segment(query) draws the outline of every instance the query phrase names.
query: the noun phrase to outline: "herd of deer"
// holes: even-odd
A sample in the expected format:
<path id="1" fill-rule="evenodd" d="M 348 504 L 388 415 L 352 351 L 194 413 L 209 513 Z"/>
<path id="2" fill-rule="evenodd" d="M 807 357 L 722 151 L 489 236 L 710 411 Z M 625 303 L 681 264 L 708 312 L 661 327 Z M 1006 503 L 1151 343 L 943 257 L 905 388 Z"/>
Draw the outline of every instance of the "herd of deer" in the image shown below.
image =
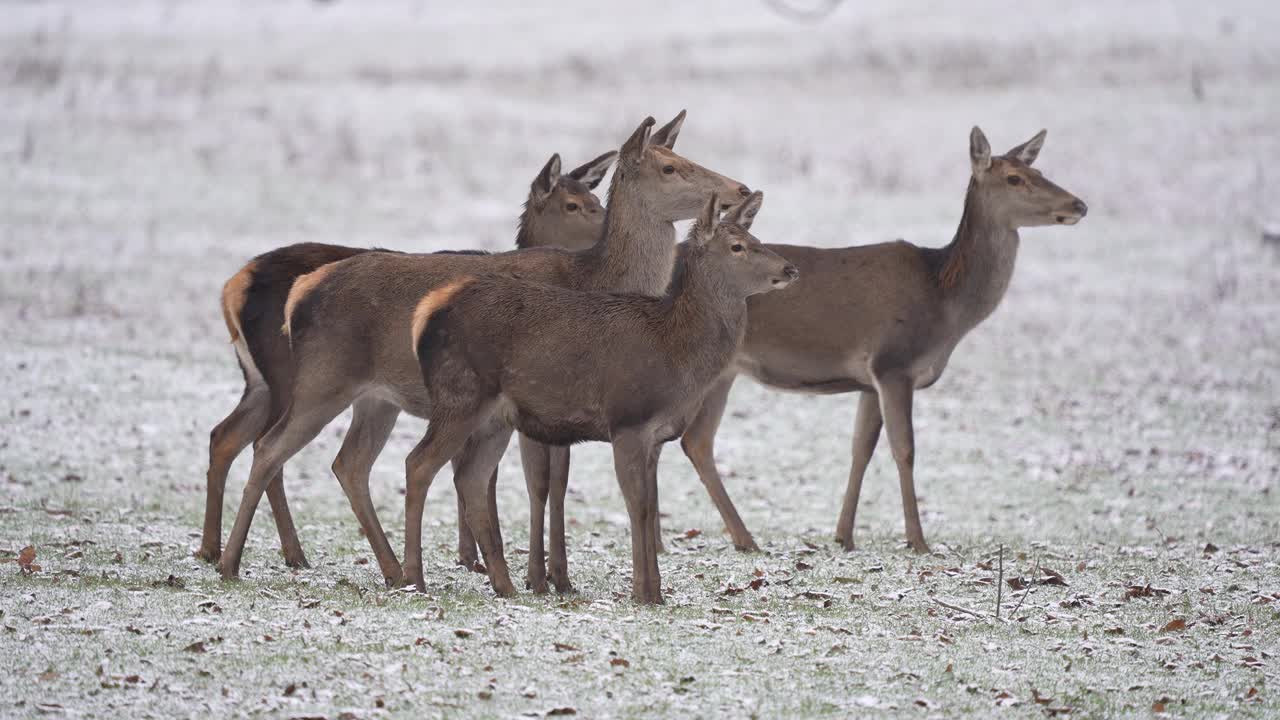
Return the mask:
<path id="1" fill-rule="evenodd" d="M 914 490 L 913 393 L 936 382 L 961 338 L 994 311 L 1009 285 L 1022 227 L 1074 224 L 1087 213 L 1085 204 L 1032 169 L 1046 132 L 997 156 L 976 126 L 970 136 L 971 174 L 957 233 L 945 248 L 922 248 L 902 241 L 837 249 L 763 244 L 749 232 L 763 194 L 673 152 L 685 112 L 655 132 L 648 117 L 621 147 L 562 175 L 558 154 L 536 175 L 521 217 L 514 251 L 413 254 L 308 243 L 279 248 L 252 260 L 224 284 L 221 305 L 246 385 L 238 407 L 212 431 L 201 557 L 218 564 L 224 578 L 236 578 L 253 514 L 265 490 L 289 566 L 307 566 L 283 491 L 282 466 L 348 406 L 354 408 L 350 426 L 333 467 L 390 586 L 424 587 L 421 545 L 423 504 L 431 481 L 451 461 L 458 498 L 460 563 L 487 573 L 497 595 L 513 594 L 494 502 L 498 461 L 517 429 L 532 512 L 527 585 L 536 592 L 571 590 L 563 530 L 570 444 L 591 440 L 611 442 L 632 533 L 632 596 L 637 602 L 662 603 L 657 554 L 661 551 L 656 466 L 662 444 L 678 437 L 740 550 L 757 549 L 714 467 L 714 440 L 734 378 L 741 372 L 778 389 L 819 394 L 859 392 L 851 468 L 836 531 L 836 541 L 849 550 L 863 477 L 883 426 L 898 470 L 908 542 L 917 552 L 927 552 Z M 429 420 L 429 430 L 406 460 L 406 540 L 403 566 L 388 543 L 369 494 L 369 472 L 402 410 Z M 225 550 L 220 546 L 225 479 L 233 459 L 252 442 L 255 448 L 250 476 Z M 617 158 L 605 208 L 592 193 Z M 685 243 L 676 244 L 674 222 L 696 219 Z M 550 498 L 549 558 L 544 558 L 544 514 Z"/>

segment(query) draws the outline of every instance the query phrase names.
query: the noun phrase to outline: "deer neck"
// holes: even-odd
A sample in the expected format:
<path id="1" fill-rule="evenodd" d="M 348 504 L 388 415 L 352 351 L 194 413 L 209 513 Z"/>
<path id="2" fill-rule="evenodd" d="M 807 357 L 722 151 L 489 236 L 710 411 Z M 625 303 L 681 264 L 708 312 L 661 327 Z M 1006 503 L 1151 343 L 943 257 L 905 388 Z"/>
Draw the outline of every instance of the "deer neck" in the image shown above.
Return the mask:
<path id="1" fill-rule="evenodd" d="M 1017 230 L 999 221 L 974 180 L 971 179 L 960 224 L 951 243 L 943 249 L 943 259 L 938 276 L 948 316 L 959 332 L 967 332 L 987 318 L 998 306 L 1008 288 L 1015 264 L 1019 243 Z"/>
<path id="2" fill-rule="evenodd" d="M 691 249 L 685 263 L 684 271 L 675 278 L 667 298 L 669 305 L 666 337 L 678 346 L 679 354 L 692 364 L 695 374 L 713 377 L 723 371 L 735 352 L 746 329 L 747 311 L 746 298 L 729 286 L 725 281 L 723 272 L 716 272 L 701 256 L 699 249 Z"/>
<path id="3" fill-rule="evenodd" d="M 646 205 L 644 193 L 624 176 L 615 177 L 610 189 L 602 238 L 592 247 L 579 254 L 583 272 L 580 289 L 661 296 L 670 283 L 675 261 L 675 228 L 672 222 L 662 219 Z"/>

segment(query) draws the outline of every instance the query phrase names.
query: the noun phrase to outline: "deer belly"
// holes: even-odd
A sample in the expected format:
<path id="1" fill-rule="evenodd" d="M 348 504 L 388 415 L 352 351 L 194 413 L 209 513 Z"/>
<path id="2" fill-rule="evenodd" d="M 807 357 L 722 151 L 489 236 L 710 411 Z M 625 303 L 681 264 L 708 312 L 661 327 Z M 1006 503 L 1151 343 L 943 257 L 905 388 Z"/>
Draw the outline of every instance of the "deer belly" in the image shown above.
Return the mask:
<path id="1" fill-rule="evenodd" d="M 505 395 L 500 398 L 497 408 L 498 415 L 507 423 L 528 437 L 545 444 L 565 446 L 587 441 L 607 441 L 609 436 L 607 427 L 601 423 L 599 414 L 582 410 L 566 410 L 556 406 L 542 407 L 531 404 L 522 404 Z"/>

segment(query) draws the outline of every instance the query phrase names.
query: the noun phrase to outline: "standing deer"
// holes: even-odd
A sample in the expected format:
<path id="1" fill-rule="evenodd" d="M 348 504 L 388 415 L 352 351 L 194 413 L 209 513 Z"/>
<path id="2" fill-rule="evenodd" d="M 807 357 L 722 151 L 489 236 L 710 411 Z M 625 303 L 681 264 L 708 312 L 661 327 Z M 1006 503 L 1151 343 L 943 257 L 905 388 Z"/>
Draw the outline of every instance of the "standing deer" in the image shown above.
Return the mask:
<path id="1" fill-rule="evenodd" d="M 490 272 L 514 274 L 524 278 L 584 290 L 608 289 L 660 296 L 669 283 L 675 256 L 674 222 L 695 217 L 709 196 L 749 195 L 744 185 L 689 161 L 671 151 L 684 117 L 683 111 L 661 133 L 662 142 L 651 142 L 652 117 L 646 119 L 623 146 L 610 188 L 603 237 L 590 249 L 572 252 L 551 248 L 534 248 L 487 256 L 366 253 L 321 268 L 294 283 L 284 310 L 285 325 L 292 344 L 293 378 L 291 405 L 259 442 L 242 502 L 219 567 L 225 579 L 236 578 L 250 523 L 261 495 L 281 466 L 348 405 L 358 404 L 347 438 L 356 438 L 360 467 L 334 466 L 389 583 L 407 582 L 422 587 L 421 558 L 407 558 L 403 572 L 368 501 L 367 468 L 401 410 L 427 418 L 431 402 L 408 339 L 415 305 L 429 291 L 464 276 Z M 487 568 L 498 594 L 513 593 L 501 553 L 491 553 L 502 566 Z M 475 464 L 474 457 L 481 448 L 469 446 L 456 458 L 455 474 L 466 475 Z M 476 515 L 486 516 L 493 511 L 483 503 L 465 507 L 469 526 L 477 528 Z M 482 551 L 496 539 L 478 538 Z"/>
<path id="2" fill-rule="evenodd" d="M 717 224 L 718 200 L 713 196 L 690 235 L 684 271 L 665 298 L 586 292 L 490 274 L 456 279 L 426 294 L 413 313 L 413 344 L 432 403 L 429 430 L 407 461 L 405 569 L 421 562 L 421 520 L 427 488 L 444 464 L 496 418 L 509 428 L 496 432 L 497 442 L 483 441 L 476 472 L 460 477 L 469 521 L 491 570 L 504 567 L 486 512 L 470 510 L 485 505 L 488 488 L 482 481 L 497 464 L 513 427 L 538 441 L 561 446 L 589 440 L 612 442 L 616 474 L 630 516 L 633 561 L 632 596 L 639 603 L 662 603 L 655 531 L 657 503 L 656 468 L 660 445 L 680 436 L 706 390 L 731 363 L 745 328 L 748 296 L 788 286 L 800 273 L 737 224 L 745 210 L 758 206 L 763 196 L 758 191 Z"/>
<path id="3" fill-rule="evenodd" d="M 952 242 L 943 248 L 922 248 L 903 241 L 836 249 L 781 245 L 768 246 L 794 261 L 806 278 L 797 290 L 751 298 L 745 340 L 729 372 L 707 392 L 701 410 L 685 431 L 681 443 L 720 512 L 738 549 L 757 549 L 754 541 L 733 507 L 714 464 L 714 440 L 735 375 L 746 374 L 769 387 L 812 394 L 861 393 L 853 437 L 852 465 L 836 532 L 837 542 L 852 550 L 854 518 L 863 478 L 883 425 L 898 469 L 908 544 L 919 553 L 929 552 L 919 519 L 914 482 L 913 394 L 936 383 L 960 340 L 995 310 L 1009 286 L 1019 245 L 1018 228 L 1051 225 L 1074 225 L 1088 212 L 1085 203 L 1032 168 L 1045 138 L 1046 130 L 1001 156 L 992 156 L 989 142 L 977 126 L 970 133 L 971 173 L 960 223 Z"/>
<path id="4" fill-rule="evenodd" d="M 225 283 L 222 295 L 222 311 L 246 385 L 237 407 L 214 428 L 210 436 L 205 519 L 198 557 L 213 563 L 220 557 L 222 508 L 227 473 L 238 454 L 277 420 L 291 401 L 292 369 L 288 339 L 280 332 L 287 296 L 294 280 L 323 266 L 364 253 L 366 249 L 316 243 L 302 243 L 279 248 L 256 257 Z M 557 245 L 573 251 L 588 248 L 597 240 L 604 225 L 604 211 L 593 191 L 612 164 L 617 151 L 610 151 L 561 176 L 559 155 L 553 155 L 532 183 L 519 223 L 516 244 L 521 248 Z M 293 568 L 307 565 L 287 504 L 282 480 L 271 484 L 267 491 L 287 564 Z M 334 464 L 336 468 L 349 465 L 359 443 L 349 434 Z M 464 523 L 459 530 L 473 557 L 476 550 Z"/>

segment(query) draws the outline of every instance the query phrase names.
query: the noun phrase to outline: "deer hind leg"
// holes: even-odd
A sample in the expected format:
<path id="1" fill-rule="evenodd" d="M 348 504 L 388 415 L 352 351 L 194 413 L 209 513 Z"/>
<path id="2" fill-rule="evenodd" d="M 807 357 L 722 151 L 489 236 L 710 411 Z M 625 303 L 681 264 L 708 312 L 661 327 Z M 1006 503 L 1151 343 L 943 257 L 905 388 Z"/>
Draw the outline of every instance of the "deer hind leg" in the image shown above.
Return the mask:
<path id="1" fill-rule="evenodd" d="M 754 553 L 759 549 L 752 535 L 745 526 L 726 490 L 716 467 L 714 457 L 714 441 L 735 377 L 731 376 L 719 380 L 707 393 L 698 412 L 685 431 L 681 439 L 681 447 L 693 465 L 719 513 L 737 550 Z"/>
<path id="2" fill-rule="evenodd" d="M 665 548 L 661 538 L 661 515 L 656 487 L 649 501 L 652 508 L 652 530 L 650 534 L 652 550 L 655 554 L 665 554 Z M 660 443 L 655 446 L 653 452 L 654 480 L 656 484 L 656 467 L 664 445 Z"/>
<path id="3" fill-rule="evenodd" d="M 447 410 L 437 407 L 433 411 L 427 433 L 406 459 L 405 536 L 405 551 L 403 563 L 402 582 L 415 588 L 421 592 L 425 592 L 422 555 L 422 521 L 427 492 L 436 475 L 450 459 L 461 451 L 471 433 L 484 418 L 481 410 Z"/>
<path id="4" fill-rule="evenodd" d="M 836 540 L 846 551 L 855 549 L 853 535 L 856 512 L 864 476 L 876 446 L 883 425 L 879 396 L 873 392 L 862 392 L 859 399 L 852 442 L 852 462 L 845 494 L 836 529 Z"/>
<path id="5" fill-rule="evenodd" d="M 397 587 L 401 580 L 402 568 L 391 547 L 378 518 L 370 495 L 369 480 L 371 469 L 393 430 L 400 411 L 394 404 L 372 398 L 362 398 L 354 404 L 352 421 L 332 468 L 344 491 L 377 559 L 381 572 L 388 587 Z"/>
<path id="6" fill-rule="evenodd" d="M 548 592 L 547 571 L 544 543 L 544 525 L 547 499 L 550 488 L 551 456 L 552 447 L 533 440 L 521 434 L 518 439 L 530 508 L 529 548 L 526 587 L 536 593 L 541 594 Z M 554 523 L 555 513 L 553 508 L 551 517 Z"/>
<path id="7" fill-rule="evenodd" d="M 929 549 L 924 537 L 918 511 L 913 475 L 914 457 L 914 438 L 912 417 L 913 385 L 910 378 L 896 376 L 877 380 L 882 415 L 893 455 L 898 468 L 907 538 L 909 544 L 918 553 L 928 553 Z"/>
<path id="8" fill-rule="evenodd" d="M 647 604 L 661 604 L 660 578 L 653 535 L 654 525 L 653 518 L 656 495 L 656 454 L 653 442 L 642 433 L 619 433 L 613 440 L 615 471 L 628 511 L 632 536 L 633 567 L 632 574 L 632 595 L 635 602 Z"/>
<path id="9" fill-rule="evenodd" d="M 515 591 L 505 559 L 496 508 L 496 472 L 497 466 L 509 442 L 513 429 L 496 417 L 490 417 L 475 430 L 467 441 L 458 460 L 458 471 L 455 475 L 455 487 L 466 509 L 466 519 L 478 543 L 495 593 L 503 597 L 513 595 Z"/>
<path id="10" fill-rule="evenodd" d="M 262 438 L 255 449 L 253 464 L 238 513 L 219 566 L 224 579 L 233 579 L 237 576 L 249 529 L 258 503 L 269 484 L 280 486 L 282 468 L 285 462 L 309 442 L 350 403 L 351 397 L 343 393 L 323 395 L 317 393 L 303 397 L 296 396 L 290 407 Z"/>
<path id="11" fill-rule="evenodd" d="M 565 594 L 574 592 L 568 573 L 565 527 L 565 500 L 567 489 L 570 458 L 570 448 L 566 446 L 549 446 L 550 541 L 549 571 L 552 583 L 558 593 Z"/>
<path id="12" fill-rule="evenodd" d="M 222 541 L 221 528 L 223 505 L 227 475 L 235 458 L 259 436 L 266 427 L 270 410 L 270 393 L 264 381 L 247 380 L 245 389 L 235 409 L 213 429 L 210 435 L 206 501 L 201 543 L 194 556 L 211 563 L 217 562 L 221 554 Z"/>

